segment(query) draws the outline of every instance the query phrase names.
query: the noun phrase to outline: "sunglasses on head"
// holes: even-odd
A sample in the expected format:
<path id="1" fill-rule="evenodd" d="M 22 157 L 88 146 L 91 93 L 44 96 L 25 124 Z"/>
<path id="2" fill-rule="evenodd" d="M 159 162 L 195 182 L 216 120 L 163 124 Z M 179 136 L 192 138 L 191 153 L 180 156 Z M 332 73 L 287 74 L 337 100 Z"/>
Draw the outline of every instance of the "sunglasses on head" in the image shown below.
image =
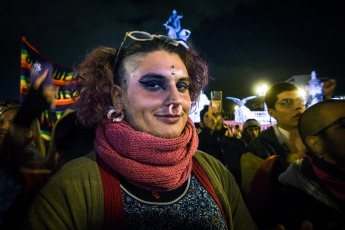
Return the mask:
<path id="1" fill-rule="evenodd" d="M 116 66 L 117 60 L 120 52 L 127 38 L 128 37 L 135 41 L 148 41 L 157 38 L 166 42 L 172 45 L 177 46 L 181 45 L 185 47 L 188 51 L 189 48 L 185 41 L 181 40 L 177 40 L 172 38 L 165 35 L 159 35 L 151 34 L 147 32 L 141 31 L 132 31 L 126 33 L 124 38 L 117 52 L 114 64 L 114 66 Z"/>

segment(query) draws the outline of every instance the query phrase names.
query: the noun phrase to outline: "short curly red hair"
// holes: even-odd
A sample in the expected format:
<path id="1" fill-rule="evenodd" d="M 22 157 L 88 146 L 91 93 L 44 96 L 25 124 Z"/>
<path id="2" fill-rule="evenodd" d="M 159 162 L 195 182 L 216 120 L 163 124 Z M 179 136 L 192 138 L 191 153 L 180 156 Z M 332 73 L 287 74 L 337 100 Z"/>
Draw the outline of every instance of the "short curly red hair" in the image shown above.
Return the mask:
<path id="1" fill-rule="evenodd" d="M 125 59 L 137 55 L 143 55 L 157 51 L 164 51 L 177 54 L 186 66 L 190 80 L 190 84 L 189 91 L 192 103 L 194 106 L 202 90 L 208 82 L 208 68 L 206 62 L 198 55 L 189 42 L 189 49 L 186 49 L 183 45 L 175 46 L 156 37 L 154 40 L 135 42 L 129 46 L 121 49 L 118 56 L 115 65 L 116 54 L 116 50 L 108 47 L 100 47 L 95 49 L 86 57 L 85 61 L 78 66 L 75 70 L 76 74 L 72 80 L 74 87 L 72 91 L 73 98 L 78 100 L 78 118 L 81 123 L 85 125 L 93 125 L 101 123 L 104 118 L 107 111 L 112 104 L 111 91 L 114 84 L 121 85 L 125 82 L 126 70 L 123 64 Z"/>

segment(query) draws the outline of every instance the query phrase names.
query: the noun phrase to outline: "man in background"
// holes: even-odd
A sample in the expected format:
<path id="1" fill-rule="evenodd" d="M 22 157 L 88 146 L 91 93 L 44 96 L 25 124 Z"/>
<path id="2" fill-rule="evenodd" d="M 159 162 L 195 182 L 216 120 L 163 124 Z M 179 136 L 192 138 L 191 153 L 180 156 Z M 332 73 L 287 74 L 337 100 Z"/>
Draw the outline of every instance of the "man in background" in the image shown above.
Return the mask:
<path id="1" fill-rule="evenodd" d="M 218 112 L 214 107 L 206 106 L 200 113 L 200 126 L 202 130 L 199 134 L 199 144 L 198 149 L 203 151 L 213 156 L 223 163 L 223 164 L 234 176 L 239 186 L 240 185 L 241 177 L 240 157 L 245 151 L 245 145 L 241 140 L 227 136 L 226 134 L 229 128 L 223 122 L 222 114 Z"/>
<path id="2" fill-rule="evenodd" d="M 250 141 L 258 137 L 260 133 L 261 129 L 261 125 L 260 124 L 257 120 L 253 119 L 249 119 L 244 123 L 241 135 L 241 140 L 243 140 L 246 146 L 247 146 Z"/>

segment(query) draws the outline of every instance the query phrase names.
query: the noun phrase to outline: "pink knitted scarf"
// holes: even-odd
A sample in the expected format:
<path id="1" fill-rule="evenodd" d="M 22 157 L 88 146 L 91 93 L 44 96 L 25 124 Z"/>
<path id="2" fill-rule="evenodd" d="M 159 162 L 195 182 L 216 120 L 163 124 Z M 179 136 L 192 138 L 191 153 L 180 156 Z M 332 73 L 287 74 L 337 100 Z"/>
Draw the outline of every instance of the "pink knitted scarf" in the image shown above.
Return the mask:
<path id="1" fill-rule="evenodd" d="M 157 137 L 147 133 L 134 130 L 127 122 L 123 121 L 116 123 L 110 121 L 103 125 L 99 125 L 96 131 L 95 148 L 100 158 L 114 170 L 125 178 L 129 182 L 135 186 L 145 189 L 155 191 L 167 191 L 175 189 L 182 185 L 186 181 L 190 174 L 192 169 L 192 158 L 198 146 L 198 137 L 193 122 L 188 118 L 185 128 L 180 137 L 168 139 Z"/>
<path id="2" fill-rule="evenodd" d="M 304 153 L 304 157 L 308 159 L 311 164 L 314 171 L 316 175 L 324 186 L 327 188 L 330 193 L 338 199 L 343 200 L 345 200 L 345 181 L 342 179 L 332 176 L 325 171 L 314 163 L 312 158 L 308 155 Z"/>

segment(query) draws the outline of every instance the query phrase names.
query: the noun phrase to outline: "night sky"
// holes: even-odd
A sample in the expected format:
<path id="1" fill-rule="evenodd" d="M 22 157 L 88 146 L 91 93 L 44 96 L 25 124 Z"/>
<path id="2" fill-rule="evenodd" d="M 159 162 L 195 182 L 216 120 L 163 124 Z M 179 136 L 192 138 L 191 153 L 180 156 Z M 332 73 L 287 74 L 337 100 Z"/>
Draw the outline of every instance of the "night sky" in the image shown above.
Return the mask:
<path id="1" fill-rule="evenodd" d="M 157 34 L 168 34 L 162 24 L 166 22 L 174 9 L 184 16 L 181 20 L 181 27 L 191 30 L 190 39 L 208 63 L 213 80 L 205 90 L 207 94 L 211 90 L 223 90 L 223 95 L 243 98 L 255 94 L 254 86 L 261 82 L 272 84 L 286 80 L 294 75 L 310 74 L 314 69 L 320 78 L 334 78 L 337 82 L 336 95 L 345 95 L 345 70 L 343 62 L 345 61 L 345 15 L 342 1 L 296 0 L 241 0 L 231 1 L 209 0 L 195 0 L 173 1 L 166 0 L 98 1 L 74 1 L 70 0 L 52 1 L 4 1 L 0 2 L 1 28 L 1 70 L 0 99 L 19 98 L 20 58 L 21 37 L 25 36 L 30 43 L 46 57 L 57 64 L 69 67 L 73 67 L 82 61 L 87 52 L 98 46 L 106 46 L 119 47 L 126 31 L 141 30 Z"/>

